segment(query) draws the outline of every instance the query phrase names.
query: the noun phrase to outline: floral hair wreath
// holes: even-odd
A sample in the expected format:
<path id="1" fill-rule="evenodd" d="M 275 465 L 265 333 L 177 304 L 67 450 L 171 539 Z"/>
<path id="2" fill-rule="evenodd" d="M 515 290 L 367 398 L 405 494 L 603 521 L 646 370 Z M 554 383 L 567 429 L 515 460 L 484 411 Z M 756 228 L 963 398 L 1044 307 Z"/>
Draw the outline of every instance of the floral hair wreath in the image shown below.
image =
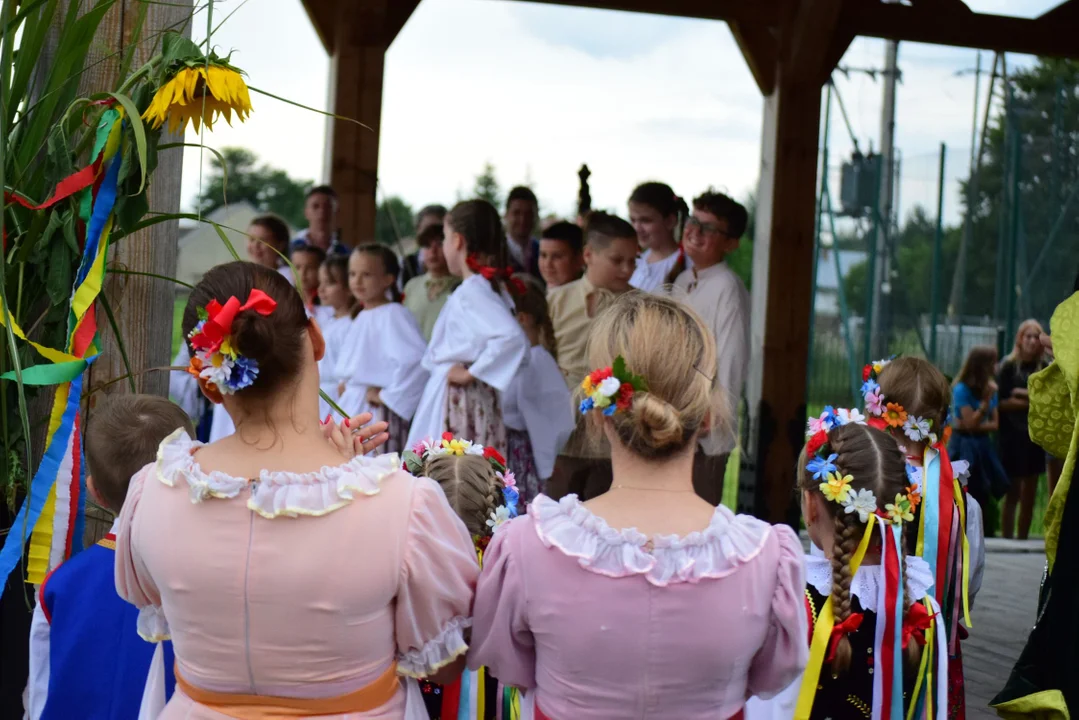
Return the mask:
<path id="1" fill-rule="evenodd" d="M 492 510 L 486 523 L 492 532 L 496 531 L 509 520 L 518 516 L 519 494 L 513 472 L 507 468 L 505 459 L 496 449 L 480 445 L 467 440 L 456 438 L 449 432 L 445 432 L 437 444 L 429 439 L 421 441 L 412 449 L 404 453 L 404 469 L 416 476 L 421 476 L 425 465 L 431 458 L 441 456 L 463 456 L 468 455 L 482 457 L 490 463 L 502 485 L 503 505 Z"/>
<path id="2" fill-rule="evenodd" d="M 579 405 L 580 414 L 586 414 L 593 410 L 600 410 L 602 414 L 609 417 L 618 412 L 630 409 L 636 392 L 647 392 L 647 383 L 643 378 L 628 371 L 624 358 L 619 356 L 614 361 L 612 366 L 594 371 L 584 378 L 580 386 L 585 396 Z"/>
<path id="3" fill-rule="evenodd" d="M 238 313 L 250 310 L 267 317 L 277 308 L 277 302 L 261 290 L 253 289 L 243 305 L 235 296 L 230 297 L 223 305 L 215 299 L 210 301 L 205 308 L 197 308 L 199 321 L 188 336 L 192 351 L 188 372 L 207 381 L 224 394 L 231 395 L 253 384 L 258 376 L 259 368 L 256 360 L 239 354 L 232 336 L 232 325 Z"/>
<path id="4" fill-rule="evenodd" d="M 938 436 L 933 430 L 931 420 L 910 414 L 898 403 L 888 402 L 882 393 L 878 380 L 881 372 L 895 357 L 879 360 L 865 366 L 862 373 L 863 383 L 861 390 L 865 404 L 865 412 L 872 418 L 868 423 L 878 429 L 902 429 L 903 433 L 913 442 L 927 442 L 931 445 L 937 444 Z"/>
<path id="5" fill-rule="evenodd" d="M 855 490 L 852 486 L 854 477 L 840 470 L 835 463 L 839 455 L 832 453 L 828 441 L 828 434 L 833 428 L 849 424 L 867 424 L 866 418 L 856 409 L 835 408 L 827 405 L 820 417 L 808 421 L 806 453 L 809 458 L 806 468 L 816 480 L 820 480 L 819 489 L 826 499 L 843 507 L 846 514 L 857 514 L 862 523 L 868 522 L 870 515 L 876 515 L 895 525 L 914 521 L 913 513 L 920 502 L 920 492 L 913 480 L 906 493 L 896 494 L 894 502 L 885 504 L 882 510 L 874 493 L 867 488 Z"/>

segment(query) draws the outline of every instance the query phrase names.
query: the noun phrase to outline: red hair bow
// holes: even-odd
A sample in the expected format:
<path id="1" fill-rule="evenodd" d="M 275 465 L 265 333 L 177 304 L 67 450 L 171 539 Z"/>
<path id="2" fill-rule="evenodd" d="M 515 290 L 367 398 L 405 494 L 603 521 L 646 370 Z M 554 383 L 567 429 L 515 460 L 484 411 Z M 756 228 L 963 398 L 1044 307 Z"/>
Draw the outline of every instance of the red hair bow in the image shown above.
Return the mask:
<path id="1" fill-rule="evenodd" d="M 523 296 L 527 291 L 525 284 L 518 278 L 514 277 L 514 270 L 510 267 L 500 269 L 490 266 L 480 264 L 472 254 L 466 260 L 469 269 L 473 272 L 480 275 L 489 281 L 497 280 L 501 280 L 506 283 L 513 293 L 519 296 Z"/>
<path id="2" fill-rule="evenodd" d="M 230 335 L 233 322 L 239 312 L 253 310 L 263 316 L 269 316 L 276 308 L 278 303 L 262 291 L 254 288 L 250 294 L 246 303 L 242 304 L 235 296 L 230 297 L 223 306 L 216 300 L 212 300 L 206 307 L 207 318 L 198 334 L 191 337 L 191 344 L 194 349 L 215 352 L 219 349 L 224 339 Z"/>
<path id="3" fill-rule="evenodd" d="M 907 648 L 912 637 L 922 645 L 926 643 L 925 633 L 932 625 L 935 614 L 930 614 L 923 604 L 912 604 L 904 620 L 902 631 L 902 649 Z"/>
<path id="4" fill-rule="evenodd" d="M 808 440 L 806 448 L 806 453 L 808 457 L 813 457 L 822 447 L 828 443 L 828 433 L 824 430 L 819 430 L 812 436 Z"/>
<path id="5" fill-rule="evenodd" d="M 829 653 L 825 661 L 831 663 L 835 657 L 839 641 L 844 636 L 859 629 L 864 617 L 862 613 L 852 613 L 848 618 L 841 622 L 834 625 L 831 634 L 829 649 Z"/>

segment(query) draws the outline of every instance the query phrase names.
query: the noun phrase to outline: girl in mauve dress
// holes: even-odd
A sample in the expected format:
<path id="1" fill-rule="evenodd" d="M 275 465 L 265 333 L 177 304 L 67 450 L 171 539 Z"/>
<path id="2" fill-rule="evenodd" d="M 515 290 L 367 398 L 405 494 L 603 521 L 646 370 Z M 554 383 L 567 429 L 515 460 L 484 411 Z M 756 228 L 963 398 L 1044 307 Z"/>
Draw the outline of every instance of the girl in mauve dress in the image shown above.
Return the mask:
<path id="1" fill-rule="evenodd" d="M 346 330 L 334 373 L 340 380 L 340 408 L 350 415 L 368 412 L 388 423 L 390 439 L 383 450 L 401 453 L 406 447 L 409 424 L 415 412 L 428 376 L 421 362 L 427 347 L 415 317 L 401 304 L 397 281 L 399 265 L 395 254 L 386 246 L 372 242 L 354 249 L 348 261 L 350 290 L 362 308 Z"/>
<path id="2" fill-rule="evenodd" d="M 520 717 L 572 720 L 722 720 L 740 715 L 748 697 L 778 693 L 800 674 L 807 656 L 802 547 L 794 530 L 714 507 L 694 493 L 692 475 L 697 438 L 723 410 L 716 391 L 716 345 L 697 314 L 672 299 L 631 291 L 615 299 L 593 322 L 587 354 L 595 370 L 583 381 L 581 408 L 592 427 L 610 440 L 613 482 L 609 490 L 584 504 L 573 494 L 556 501 L 540 494 L 525 514 L 505 524 L 486 547 L 475 606 L 469 668 L 487 667 L 501 683 L 525 690 Z"/>
<path id="3" fill-rule="evenodd" d="M 324 340 L 296 291 L 275 271 L 238 261 L 211 269 L 190 295 L 182 324 L 202 391 L 214 402 L 224 404 L 236 422 L 237 433 L 205 446 L 181 432 L 162 442 L 156 461 L 133 477 L 116 530 L 116 584 L 119 595 L 140 608 L 139 628 L 144 637 L 171 637 L 175 652 L 177 689 L 160 716 L 164 720 L 212 720 L 259 717 L 331 717 L 340 720 L 426 720 L 426 713 L 416 677 L 451 683 L 463 667 L 477 565 L 472 539 L 435 482 L 404 473 L 396 454 L 350 457 L 328 441 L 319 419 L 318 362 L 324 355 Z"/>
<path id="4" fill-rule="evenodd" d="M 449 272 L 463 280 L 447 301 L 436 323 L 422 365 L 430 373 L 409 434 L 408 447 L 449 432 L 487 447 L 507 447 L 501 396 L 528 361 L 529 342 L 516 319 L 510 290 L 517 290 L 508 270 L 506 241 L 498 211 L 484 200 L 471 200 L 457 204 L 446 217 L 443 251 Z"/>

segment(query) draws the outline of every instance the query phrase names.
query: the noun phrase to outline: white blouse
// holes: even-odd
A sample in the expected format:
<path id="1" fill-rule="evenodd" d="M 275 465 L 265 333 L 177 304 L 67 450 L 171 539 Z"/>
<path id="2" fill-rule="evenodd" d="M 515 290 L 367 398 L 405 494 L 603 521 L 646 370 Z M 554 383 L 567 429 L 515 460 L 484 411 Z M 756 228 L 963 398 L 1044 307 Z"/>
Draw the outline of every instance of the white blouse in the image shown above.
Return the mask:
<path id="1" fill-rule="evenodd" d="M 539 345 L 531 347 L 528 364 L 518 374 L 502 397 L 504 421 L 507 428 L 522 431 L 527 431 L 539 479 L 546 480 L 552 475 L 555 460 L 575 428 L 575 420 L 572 396 L 565 379 L 556 361 L 544 347 Z"/>

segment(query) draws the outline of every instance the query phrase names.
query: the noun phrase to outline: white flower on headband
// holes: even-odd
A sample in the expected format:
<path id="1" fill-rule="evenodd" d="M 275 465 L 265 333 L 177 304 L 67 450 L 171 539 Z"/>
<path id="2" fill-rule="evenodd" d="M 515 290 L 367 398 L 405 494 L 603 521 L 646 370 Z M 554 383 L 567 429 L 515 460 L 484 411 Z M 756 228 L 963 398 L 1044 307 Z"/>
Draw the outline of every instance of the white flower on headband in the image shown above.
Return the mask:
<path id="1" fill-rule="evenodd" d="M 492 529 L 492 532 L 496 532 L 507 522 L 511 519 L 510 510 L 507 506 L 499 506 L 491 511 L 489 518 L 485 524 Z"/>
<path id="2" fill-rule="evenodd" d="M 849 409 L 841 408 L 836 410 L 836 415 L 840 425 L 852 424 L 865 424 L 866 420 L 865 416 L 861 414 L 858 410 L 853 408 Z"/>
<path id="3" fill-rule="evenodd" d="M 913 441 L 918 442 L 923 440 L 930 439 L 932 435 L 930 427 L 930 421 L 910 414 L 903 426 L 904 434 Z"/>
<path id="4" fill-rule="evenodd" d="M 847 514 L 857 513 L 861 522 L 864 523 L 868 522 L 869 516 L 875 514 L 877 510 L 877 501 L 872 491 L 864 488 L 851 493 L 848 497 L 846 501 L 842 504 Z"/>

